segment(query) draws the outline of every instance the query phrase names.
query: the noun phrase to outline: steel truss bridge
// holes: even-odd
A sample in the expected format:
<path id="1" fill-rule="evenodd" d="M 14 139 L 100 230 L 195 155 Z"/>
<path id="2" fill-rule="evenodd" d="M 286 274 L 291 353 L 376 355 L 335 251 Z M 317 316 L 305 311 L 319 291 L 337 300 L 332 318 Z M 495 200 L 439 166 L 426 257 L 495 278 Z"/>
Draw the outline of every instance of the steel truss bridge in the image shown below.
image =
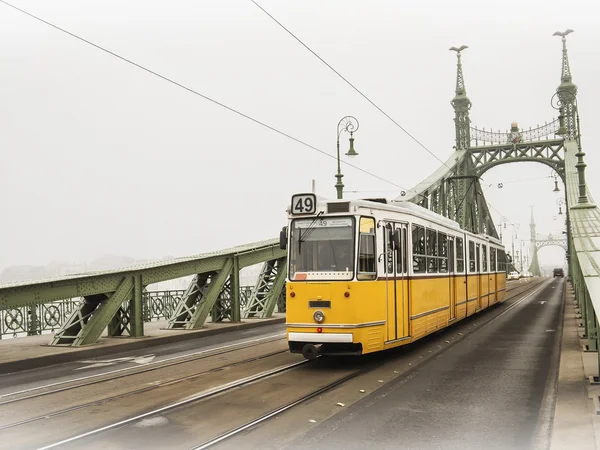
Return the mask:
<path id="1" fill-rule="evenodd" d="M 243 318 L 270 318 L 277 304 L 280 311 L 285 311 L 285 277 L 287 261 L 277 239 L 240 246 L 217 252 L 115 270 L 75 275 L 39 281 L 0 285 L 0 318 L 6 325 L 16 322 L 31 334 L 37 333 L 42 322 L 56 330 L 51 341 L 52 345 L 80 346 L 95 343 L 106 329 L 108 336 L 143 336 L 145 319 L 167 317 L 168 328 L 187 330 L 201 328 L 210 315 L 213 321 L 239 321 Z M 532 240 L 534 251 L 530 271 L 539 276 L 538 249 L 548 245 L 559 245 L 566 249 L 570 277 L 573 283 L 590 350 L 598 349 L 598 321 L 596 311 L 600 311 L 600 211 L 593 203 L 585 181 L 585 154 L 582 149 L 576 86 L 573 82 L 568 57 L 565 33 L 558 33 L 562 38 L 562 60 L 561 81 L 552 99 L 560 117 L 535 128 L 521 130 L 515 122 L 506 133 L 472 127 L 469 115 L 472 104 L 467 95 L 461 59 L 465 46 L 450 49 L 457 52 L 457 71 L 455 95 L 451 103 L 455 113 L 455 151 L 439 169 L 412 189 L 395 198 L 395 202 L 410 201 L 457 221 L 464 228 L 473 232 L 498 237 L 480 182 L 482 175 L 497 165 L 526 161 L 544 164 L 555 170 L 565 184 L 567 227 L 566 238 L 537 240 L 532 216 Z M 185 291 L 158 293 L 146 292 L 147 285 L 193 275 L 191 283 Z M 264 267 L 253 287 L 240 287 L 239 274 L 242 268 L 262 263 Z"/>

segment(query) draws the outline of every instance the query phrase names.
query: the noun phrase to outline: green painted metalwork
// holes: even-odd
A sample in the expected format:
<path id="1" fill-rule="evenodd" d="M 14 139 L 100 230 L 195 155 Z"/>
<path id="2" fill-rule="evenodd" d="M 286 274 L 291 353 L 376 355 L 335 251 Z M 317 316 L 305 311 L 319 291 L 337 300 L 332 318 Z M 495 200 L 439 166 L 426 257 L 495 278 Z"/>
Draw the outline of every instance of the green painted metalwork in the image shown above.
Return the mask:
<path id="1" fill-rule="evenodd" d="M 142 278 L 140 273 L 133 275 L 134 286 L 131 316 L 133 318 L 132 325 L 131 336 L 140 337 L 144 335 L 143 300 L 143 295 L 144 287 L 142 283 Z"/>
<path id="2" fill-rule="evenodd" d="M 200 292 L 194 293 L 193 282 L 189 290 L 191 294 L 184 297 L 175 308 L 176 312 L 170 323 L 171 327 L 189 329 L 201 327 L 210 310 L 205 307 L 198 308 L 194 302 L 214 303 L 219 294 L 214 292 L 214 282 L 219 282 L 222 286 L 232 269 L 233 261 L 237 261 L 237 273 L 242 268 L 263 262 L 284 257 L 286 252 L 280 249 L 278 238 L 206 254 L 108 271 L 75 275 L 33 282 L 16 283 L 0 286 L 0 310 L 17 311 L 22 307 L 33 308 L 37 314 L 36 306 L 64 299 L 83 298 L 54 337 L 51 344 L 79 346 L 94 343 L 107 327 L 109 336 L 117 336 L 126 333 L 135 336 L 143 335 L 144 308 L 143 303 L 143 287 L 151 284 L 196 274 L 195 281 L 202 280 L 213 286 L 207 286 L 206 297 Z M 31 326 L 38 321 L 35 317 L 27 322 Z M 233 311 L 232 320 L 241 315 Z M 239 311 L 239 293 L 236 309 Z"/>
<path id="3" fill-rule="evenodd" d="M 555 237 L 550 233 L 546 238 L 540 239 L 537 235 L 536 230 L 536 226 L 533 213 L 533 206 L 531 210 L 530 235 L 530 240 L 533 252 L 529 270 L 534 276 L 540 276 L 541 274 L 538 252 L 541 248 L 549 246 L 558 246 L 562 248 L 568 253 L 568 243 L 566 238 Z"/>
<path id="4" fill-rule="evenodd" d="M 350 146 L 349 150 L 346 154 L 346 156 L 353 157 L 358 155 L 354 148 L 354 140 L 353 133 L 357 131 L 359 127 L 359 123 L 357 119 L 352 116 L 345 116 L 338 122 L 337 129 L 337 172 L 335 176 L 337 180 L 335 186 L 337 194 L 337 199 L 343 199 L 343 191 L 344 185 L 342 181 L 343 175 L 341 172 L 340 147 L 340 141 L 339 143 L 340 136 L 343 131 L 350 133 Z"/>
<path id="5" fill-rule="evenodd" d="M 193 313 L 186 322 L 184 326 L 185 329 L 197 329 L 203 326 L 214 305 L 222 291 L 231 273 L 233 266 L 233 262 L 232 258 L 228 258 L 224 263 L 223 267 L 214 275 L 211 276 L 207 288 L 205 292 Z"/>
<path id="6" fill-rule="evenodd" d="M 133 289 L 133 281 L 131 276 L 124 276 L 114 292 L 109 295 L 101 294 L 86 296 L 84 300 L 67 321 L 66 325 L 56 333 L 52 341 L 51 345 L 69 345 L 78 346 L 92 344 L 96 342 L 117 312 L 122 303 L 127 300 Z"/>
<path id="7" fill-rule="evenodd" d="M 287 258 L 281 258 L 265 262 L 252 293 L 245 308 L 242 313 L 244 318 L 265 318 L 271 316 L 280 297 L 284 287 L 287 269 Z"/>
<path id="8" fill-rule="evenodd" d="M 241 318 L 240 287 L 240 283 L 239 272 L 240 270 L 238 257 L 233 257 L 233 268 L 230 281 L 231 285 L 231 299 L 232 321 L 235 322 L 240 322 Z"/>

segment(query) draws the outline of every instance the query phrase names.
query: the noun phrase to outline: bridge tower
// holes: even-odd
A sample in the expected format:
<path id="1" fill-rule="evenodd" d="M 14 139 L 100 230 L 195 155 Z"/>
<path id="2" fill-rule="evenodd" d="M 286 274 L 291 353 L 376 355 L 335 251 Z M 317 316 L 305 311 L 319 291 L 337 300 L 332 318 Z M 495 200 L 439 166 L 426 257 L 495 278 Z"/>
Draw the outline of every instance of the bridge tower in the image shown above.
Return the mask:
<path id="1" fill-rule="evenodd" d="M 540 276 L 541 272 L 539 264 L 538 253 L 538 249 L 536 243 L 537 240 L 536 235 L 536 226 L 534 218 L 533 210 L 533 206 L 531 206 L 530 234 L 530 242 L 532 249 L 532 254 L 531 263 L 529 268 L 529 272 L 535 276 Z"/>

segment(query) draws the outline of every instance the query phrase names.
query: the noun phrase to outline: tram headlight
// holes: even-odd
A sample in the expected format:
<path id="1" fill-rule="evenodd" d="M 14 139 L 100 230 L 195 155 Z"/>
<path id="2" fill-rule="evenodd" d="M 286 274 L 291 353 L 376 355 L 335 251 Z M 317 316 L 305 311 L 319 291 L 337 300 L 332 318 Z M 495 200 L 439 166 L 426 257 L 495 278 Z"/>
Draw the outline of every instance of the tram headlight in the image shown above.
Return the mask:
<path id="1" fill-rule="evenodd" d="M 322 323 L 324 321 L 325 317 L 324 313 L 322 311 L 318 310 L 319 311 L 315 311 L 313 315 L 313 319 L 318 323 Z"/>

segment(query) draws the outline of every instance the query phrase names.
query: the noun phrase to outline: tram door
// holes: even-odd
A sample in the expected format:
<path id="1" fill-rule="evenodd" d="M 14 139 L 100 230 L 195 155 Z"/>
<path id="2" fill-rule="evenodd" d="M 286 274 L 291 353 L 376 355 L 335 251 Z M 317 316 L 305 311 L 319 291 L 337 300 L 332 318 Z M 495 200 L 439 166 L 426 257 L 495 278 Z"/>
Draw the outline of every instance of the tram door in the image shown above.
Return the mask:
<path id="1" fill-rule="evenodd" d="M 447 240 L 448 250 L 448 268 L 449 290 L 449 320 L 451 321 L 456 318 L 456 289 L 455 266 L 455 249 L 454 238 L 448 235 L 448 242 Z"/>
<path id="2" fill-rule="evenodd" d="M 409 336 L 408 288 L 407 269 L 407 224 L 389 222 L 385 224 L 385 264 L 386 286 L 387 312 L 387 341 L 391 341 Z"/>
<path id="3" fill-rule="evenodd" d="M 476 243 L 476 265 L 477 281 L 476 286 L 477 284 L 477 309 L 482 309 L 482 300 L 481 277 L 481 245 Z"/>

